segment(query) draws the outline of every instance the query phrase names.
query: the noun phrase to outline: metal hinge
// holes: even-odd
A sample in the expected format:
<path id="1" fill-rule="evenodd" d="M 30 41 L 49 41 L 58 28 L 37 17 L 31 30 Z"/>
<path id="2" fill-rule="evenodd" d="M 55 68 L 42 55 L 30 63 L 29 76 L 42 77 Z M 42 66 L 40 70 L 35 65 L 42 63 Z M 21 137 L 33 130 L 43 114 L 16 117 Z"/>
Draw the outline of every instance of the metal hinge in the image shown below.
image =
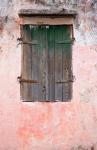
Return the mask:
<path id="1" fill-rule="evenodd" d="M 26 44 L 33 45 L 37 45 L 39 43 L 35 40 L 31 42 L 27 41 L 23 41 L 23 38 L 17 38 L 17 42 L 18 42 L 17 46 L 21 44 Z"/>
<path id="2" fill-rule="evenodd" d="M 72 80 L 61 80 L 59 81 L 55 82 L 57 83 L 64 83 L 75 82 Z"/>
<path id="3" fill-rule="evenodd" d="M 20 37 L 21 38 L 17 38 L 17 43 L 18 41 L 17 46 L 23 43 L 22 42 L 23 39 Z"/>
<path id="4" fill-rule="evenodd" d="M 76 79 L 74 75 L 73 75 L 71 79 L 67 80 L 60 80 L 55 83 L 59 83 L 57 84 L 65 83 L 74 82 Z"/>
<path id="5" fill-rule="evenodd" d="M 18 82 L 23 83 L 21 82 L 30 83 L 40 83 L 36 80 L 26 79 L 24 79 L 21 77 L 17 77 L 18 81 Z"/>

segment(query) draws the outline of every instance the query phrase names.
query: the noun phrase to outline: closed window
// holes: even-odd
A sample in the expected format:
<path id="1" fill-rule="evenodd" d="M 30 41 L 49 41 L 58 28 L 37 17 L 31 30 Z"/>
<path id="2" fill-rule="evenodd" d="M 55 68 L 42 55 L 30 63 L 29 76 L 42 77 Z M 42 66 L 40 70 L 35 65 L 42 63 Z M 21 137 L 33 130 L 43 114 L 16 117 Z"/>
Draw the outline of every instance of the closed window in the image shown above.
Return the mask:
<path id="1" fill-rule="evenodd" d="M 22 71 L 20 80 L 21 98 L 24 101 L 32 101 L 30 102 L 39 101 L 53 101 L 51 102 L 58 101 L 67 101 L 71 100 L 72 96 L 72 46 L 71 27 L 68 25 L 49 25 L 41 26 L 23 25 L 22 28 L 22 50 L 23 48 L 22 55 Z"/>

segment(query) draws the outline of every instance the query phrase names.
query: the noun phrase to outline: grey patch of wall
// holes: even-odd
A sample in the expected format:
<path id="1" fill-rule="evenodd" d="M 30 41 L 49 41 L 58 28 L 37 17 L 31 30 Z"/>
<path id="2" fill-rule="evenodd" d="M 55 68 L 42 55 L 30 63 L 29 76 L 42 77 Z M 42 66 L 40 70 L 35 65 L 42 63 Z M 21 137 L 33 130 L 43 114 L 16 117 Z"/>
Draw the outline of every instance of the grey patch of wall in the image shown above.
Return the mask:
<path id="1" fill-rule="evenodd" d="M 71 150 L 97 150 L 97 143 L 94 144 L 90 146 L 84 146 L 80 145 L 72 147 Z"/>

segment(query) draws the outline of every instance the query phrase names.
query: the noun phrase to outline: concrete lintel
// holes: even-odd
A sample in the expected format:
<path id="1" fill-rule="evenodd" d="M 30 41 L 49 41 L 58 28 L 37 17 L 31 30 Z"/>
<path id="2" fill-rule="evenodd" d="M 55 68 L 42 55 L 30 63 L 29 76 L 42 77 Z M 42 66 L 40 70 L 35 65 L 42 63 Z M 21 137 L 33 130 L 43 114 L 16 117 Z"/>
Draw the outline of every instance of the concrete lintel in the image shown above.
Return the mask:
<path id="1" fill-rule="evenodd" d="M 19 14 L 20 17 L 25 16 L 30 16 L 28 17 L 33 16 L 38 17 L 36 16 L 40 17 L 38 16 L 43 17 L 47 16 L 50 17 L 65 17 L 63 16 L 67 17 L 65 16 L 70 17 L 75 17 L 77 14 L 77 12 L 73 10 L 61 9 L 62 10 L 56 9 L 46 9 L 42 10 L 32 9 L 21 9 L 18 14 Z"/>

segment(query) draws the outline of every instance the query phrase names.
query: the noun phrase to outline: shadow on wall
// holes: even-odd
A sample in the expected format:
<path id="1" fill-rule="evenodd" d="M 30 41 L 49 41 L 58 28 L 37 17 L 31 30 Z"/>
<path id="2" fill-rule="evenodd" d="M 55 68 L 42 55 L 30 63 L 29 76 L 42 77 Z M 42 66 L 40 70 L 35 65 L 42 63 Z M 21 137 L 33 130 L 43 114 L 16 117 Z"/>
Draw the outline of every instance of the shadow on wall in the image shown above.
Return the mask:
<path id="1" fill-rule="evenodd" d="M 97 147 L 95 147 L 97 145 L 94 145 L 90 147 L 88 147 L 88 148 L 80 145 L 76 147 L 72 147 L 71 150 L 97 150 L 96 148 L 97 148 Z"/>

